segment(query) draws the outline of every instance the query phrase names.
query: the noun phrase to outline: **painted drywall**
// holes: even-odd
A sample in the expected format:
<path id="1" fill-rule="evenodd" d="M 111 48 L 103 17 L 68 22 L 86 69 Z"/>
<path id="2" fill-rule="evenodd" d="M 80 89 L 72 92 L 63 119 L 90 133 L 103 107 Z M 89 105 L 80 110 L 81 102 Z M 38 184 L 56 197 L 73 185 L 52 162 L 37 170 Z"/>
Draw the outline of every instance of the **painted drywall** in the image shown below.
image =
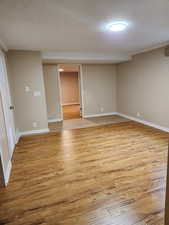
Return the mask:
<path id="1" fill-rule="evenodd" d="M 116 68 L 114 65 L 94 64 L 83 64 L 82 67 L 82 81 L 81 79 L 82 88 L 83 110 L 84 116 L 86 116 L 111 113 L 116 111 Z M 48 108 L 48 120 L 60 120 L 61 116 L 58 105 L 59 103 L 59 92 L 56 75 L 56 65 L 49 64 L 43 66 L 46 91 L 46 97 Z"/>
<path id="2" fill-rule="evenodd" d="M 47 106 L 48 120 L 60 120 L 61 118 L 61 113 L 59 105 L 60 103 L 60 96 L 58 82 L 57 69 L 57 65 L 50 65 L 44 64 L 43 67 L 44 80 L 45 86 L 46 100 Z"/>
<path id="3" fill-rule="evenodd" d="M 75 104 L 79 104 L 79 87 L 78 72 L 61 72 L 60 74 L 61 88 L 62 96 L 61 101 L 62 99 L 62 105 Z"/>
<path id="4" fill-rule="evenodd" d="M 169 128 L 169 65 L 169 57 L 164 57 L 164 48 L 160 48 L 149 52 L 140 54 L 135 56 L 132 61 L 120 64 L 117 67 L 117 108 L 118 112 L 125 114 L 129 116 L 136 117 L 142 120 L 147 121 L 160 126 L 164 127 Z M 136 115 L 139 111 L 140 116 Z"/>
<path id="5" fill-rule="evenodd" d="M 47 115 L 47 110 L 45 98 L 45 93 L 43 75 L 42 67 L 41 56 L 40 52 L 36 51 L 18 51 L 12 50 L 14 51 L 8 51 L 7 56 L 8 64 L 10 72 L 9 75 L 10 77 L 11 75 L 13 94 L 15 110 L 15 117 L 16 121 L 15 122 L 17 129 L 23 132 L 34 130 L 40 130 L 48 128 Z M 35 96 L 33 95 L 40 95 L 41 96 Z M 25 91 L 27 86 L 27 92 Z"/>
<path id="6" fill-rule="evenodd" d="M 99 114 L 106 114 L 114 112 L 116 112 L 116 69 L 115 65 L 111 65 L 87 64 L 86 65 L 82 65 L 82 75 L 83 79 L 82 82 L 83 96 L 83 100 L 84 116 L 87 116 Z"/>

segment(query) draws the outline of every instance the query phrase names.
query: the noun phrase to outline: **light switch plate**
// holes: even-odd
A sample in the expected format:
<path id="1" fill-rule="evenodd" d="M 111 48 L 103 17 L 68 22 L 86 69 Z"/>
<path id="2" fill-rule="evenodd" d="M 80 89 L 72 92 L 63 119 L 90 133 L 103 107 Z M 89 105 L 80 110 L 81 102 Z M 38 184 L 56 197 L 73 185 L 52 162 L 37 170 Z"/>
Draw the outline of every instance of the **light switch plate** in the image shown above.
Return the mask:
<path id="1" fill-rule="evenodd" d="M 29 92 L 30 91 L 30 87 L 29 86 L 25 86 L 25 92 Z"/>

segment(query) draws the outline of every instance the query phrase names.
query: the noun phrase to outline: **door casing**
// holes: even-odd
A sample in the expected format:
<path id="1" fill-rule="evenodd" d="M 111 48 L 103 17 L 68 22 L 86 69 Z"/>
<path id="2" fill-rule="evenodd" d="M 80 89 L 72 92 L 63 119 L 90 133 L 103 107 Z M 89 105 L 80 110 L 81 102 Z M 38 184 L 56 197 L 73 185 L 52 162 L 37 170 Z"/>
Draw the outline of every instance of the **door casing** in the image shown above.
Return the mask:
<path id="1" fill-rule="evenodd" d="M 3 108 L 4 112 L 5 122 L 7 134 L 9 148 L 10 154 L 11 159 L 12 157 L 16 142 L 15 137 L 15 132 L 14 117 L 13 112 L 10 108 L 12 104 L 11 103 L 11 98 L 7 73 L 5 58 L 4 54 L 0 49 L 0 92 L 1 92 Z"/>
<path id="2" fill-rule="evenodd" d="M 79 88 L 80 104 L 81 112 L 80 112 L 81 114 L 82 119 L 84 116 L 84 102 L 83 95 L 84 97 L 83 92 L 84 92 L 83 88 L 84 90 L 83 85 L 83 79 L 82 68 L 82 64 L 78 64 L 74 63 L 72 64 L 75 65 L 79 66 L 80 69 L 79 70 L 78 74 Z M 61 83 L 60 79 L 59 64 L 57 66 L 57 75 L 58 79 L 59 93 L 59 97 L 60 101 L 59 104 L 60 112 L 61 116 L 60 114 L 61 121 L 63 121 L 63 117 L 62 102 L 62 98 Z"/>

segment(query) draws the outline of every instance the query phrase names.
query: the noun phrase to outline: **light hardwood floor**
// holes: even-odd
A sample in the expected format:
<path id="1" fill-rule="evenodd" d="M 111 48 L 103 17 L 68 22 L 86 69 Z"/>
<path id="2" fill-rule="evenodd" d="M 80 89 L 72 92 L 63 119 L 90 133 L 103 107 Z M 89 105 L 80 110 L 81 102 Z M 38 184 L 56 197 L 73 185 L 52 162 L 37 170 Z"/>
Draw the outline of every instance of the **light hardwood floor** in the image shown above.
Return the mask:
<path id="1" fill-rule="evenodd" d="M 0 190 L 0 224 L 15 225 L 35 225 L 39 224 L 44 225 L 163 225 L 166 167 L 167 155 L 168 133 L 166 133 L 131 121 L 122 123 L 102 126 L 79 129 L 47 134 L 24 137 L 20 140 L 14 155 L 12 176 L 9 185 L 7 189 Z"/>
<path id="2" fill-rule="evenodd" d="M 116 123 L 125 122 L 129 121 L 129 120 L 123 117 L 117 115 L 113 115 L 111 116 L 103 116 L 99 117 L 85 118 L 74 119 L 64 120 L 60 122 L 52 122 L 48 124 L 51 133 L 52 132 L 57 132 L 65 130 L 81 128 L 90 127 L 98 126 L 103 125 Z"/>
<path id="3" fill-rule="evenodd" d="M 65 120 L 79 118 L 80 118 L 80 104 L 75 104 L 73 105 L 68 105 L 62 106 L 63 114 L 64 121 Z"/>

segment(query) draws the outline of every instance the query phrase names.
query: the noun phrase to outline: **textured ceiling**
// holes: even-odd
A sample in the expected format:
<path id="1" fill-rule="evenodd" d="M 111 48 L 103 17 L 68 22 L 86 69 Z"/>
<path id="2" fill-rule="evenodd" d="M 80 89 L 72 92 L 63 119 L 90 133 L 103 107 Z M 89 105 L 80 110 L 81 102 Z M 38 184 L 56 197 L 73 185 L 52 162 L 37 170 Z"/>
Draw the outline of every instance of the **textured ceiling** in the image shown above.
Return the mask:
<path id="1" fill-rule="evenodd" d="M 148 48 L 150 48 L 169 40 L 169 0 L 0 0 L 0 38 L 6 45 L 10 49 L 39 50 L 43 51 L 43 57 L 50 58 L 71 59 L 75 60 L 76 58 L 94 60 L 119 61 L 129 59 L 131 55 Z M 106 30 L 106 25 L 117 20 L 126 20 L 129 24 L 128 30 L 122 32 L 116 33 Z"/>

